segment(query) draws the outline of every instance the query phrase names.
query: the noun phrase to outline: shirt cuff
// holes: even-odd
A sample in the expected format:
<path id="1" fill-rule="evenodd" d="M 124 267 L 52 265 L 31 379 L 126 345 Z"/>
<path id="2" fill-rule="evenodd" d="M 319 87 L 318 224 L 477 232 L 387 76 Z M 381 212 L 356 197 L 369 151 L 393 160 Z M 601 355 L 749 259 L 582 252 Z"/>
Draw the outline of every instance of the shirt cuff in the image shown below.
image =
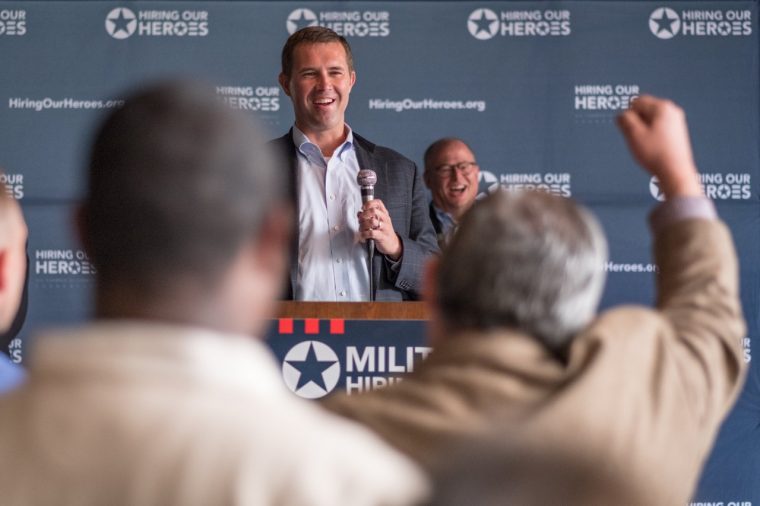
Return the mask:
<path id="1" fill-rule="evenodd" d="M 690 196 L 686 197 L 674 197 L 662 203 L 653 210 L 649 217 L 649 223 L 651 228 L 654 232 L 658 232 L 670 225 L 677 222 L 689 219 L 703 219 L 712 220 L 717 219 L 717 214 L 713 202 L 704 196 Z"/>
<path id="2" fill-rule="evenodd" d="M 402 255 L 398 260 L 394 261 L 389 256 L 383 255 L 385 262 L 388 267 L 393 273 L 398 274 L 401 268 L 401 262 L 403 257 L 403 253 Z"/>

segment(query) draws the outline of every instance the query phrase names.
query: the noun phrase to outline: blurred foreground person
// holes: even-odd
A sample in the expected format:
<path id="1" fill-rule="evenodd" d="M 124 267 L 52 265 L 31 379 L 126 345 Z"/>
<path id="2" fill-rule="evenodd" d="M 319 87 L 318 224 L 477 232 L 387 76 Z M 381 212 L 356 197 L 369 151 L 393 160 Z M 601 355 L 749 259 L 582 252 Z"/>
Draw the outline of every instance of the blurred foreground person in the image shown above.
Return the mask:
<path id="1" fill-rule="evenodd" d="M 27 236 L 27 228 L 20 207 L 17 202 L 4 191 L 0 191 L 0 334 L 6 333 L 12 326 L 19 312 L 19 307 L 22 301 L 27 261 L 25 247 Z M 0 393 L 8 391 L 18 386 L 24 379 L 24 372 L 22 368 L 12 362 L 6 354 L 8 350 L 6 339 L 0 339 L 0 344 L 4 345 L 0 352 Z"/>
<path id="2" fill-rule="evenodd" d="M 433 498 L 425 506 L 458 506 L 470 504 L 480 506 L 653 506 L 643 500 L 637 487 L 641 487 L 641 483 L 629 482 L 624 469 L 606 467 L 591 459 L 591 455 L 576 451 L 571 444 L 540 447 L 520 441 L 514 434 L 506 437 L 504 433 L 496 433 L 464 442 L 449 451 L 446 459 L 441 461 L 433 475 Z"/>
<path id="3" fill-rule="evenodd" d="M 293 397 L 283 386 L 281 376 L 267 348 L 250 335 L 262 335 L 287 264 L 291 216 L 281 166 L 260 145 L 263 136 L 242 117 L 217 101 L 211 90 L 195 85 L 175 83 L 156 86 L 128 99 L 123 107 L 109 116 L 99 131 L 91 155 L 86 196 L 79 217 L 81 238 L 98 272 L 95 300 L 96 321 L 86 326 L 39 337 L 30 360 L 29 381 L 0 402 L 0 488 L 3 505 L 147 506 L 270 505 L 390 505 L 411 503 L 421 496 L 426 485 L 414 467 L 367 431 Z"/>
<path id="4" fill-rule="evenodd" d="M 603 284 L 607 249 L 602 230 L 592 215 L 571 200 L 541 192 L 496 193 L 473 205 L 443 257 L 429 269 L 428 301 L 432 301 L 431 337 L 435 352 L 415 371 L 398 384 L 359 396 L 329 398 L 325 404 L 337 412 L 363 422 L 429 469 L 447 457 L 442 452 L 454 439 L 497 428 L 509 435 L 520 428 L 521 438 L 536 449 L 550 449 L 572 441 L 579 458 L 624 475 L 642 492 L 641 504 L 670 505 L 687 503 L 718 429 L 742 382 L 744 366 L 740 341 L 745 331 L 738 294 L 737 262 L 729 230 L 716 216 L 712 203 L 703 196 L 692 154 L 683 111 L 671 102 L 641 96 L 620 119 L 619 124 L 636 160 L 659 180 L 667 200 L 651 214 L 655 257 L 659 270 L 656 308 L 622 306 L 595 315 Z"/>
<path id="5" fill-rule="evenodd" d="M 432 201 L 429 205 L 430 218 L 436 233 L 439 246 L 442 249 L 449 244 L 464 214 L 475 202 L 477 196 L 480 170 L 472 151 L 465 142 L 457 138 L 442 138 L 432 143 L 424 152 L 424 180 L 432 195 Z"/>

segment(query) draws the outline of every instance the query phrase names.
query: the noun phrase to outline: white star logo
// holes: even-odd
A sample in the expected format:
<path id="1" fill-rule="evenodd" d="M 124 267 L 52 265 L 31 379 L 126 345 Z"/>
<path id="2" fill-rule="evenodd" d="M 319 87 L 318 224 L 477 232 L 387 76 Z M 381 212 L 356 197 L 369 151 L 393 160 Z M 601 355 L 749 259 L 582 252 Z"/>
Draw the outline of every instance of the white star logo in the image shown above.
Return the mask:
<path id="1" fill-rule="evenodd" d="M 282 367 L 283 378 L 288 388 L 299 396 L 308 399 L 315 399 L 323 397 L 335 389 L 339 380 L 341 369 L 337 355 L 330 347 L 320 341 L 304 341 L 292 347 L 285 356 Z"/>
<path id="2" fill-rule="evenodd" d="M 287 19 L 286 26 L 290 35 L 303 28 L 311 26 L 316 26 L 318 23 L 318 19 L 316 15 L 311 9 L 301 8 L 291 12 Z"/>
<path id="3" fill-rule="evenodd" d="M 665 195 L 660 186 L 659 180 L 655 175 L 651 177 L 649 186 L 651 195 L 660 202 L 665 201 Z"/>
<path id="4" fill-rule="evenodd" d="M 105 24 L 106 31 L 115 39 L 122 40 L 127 38 L 135 33 L 137 26 L 137 20 L 134 12 L 127 8 L 119 7 L 110 11 L 106 17 Z"/>
<path id="5" fill-rule="evenodd" d="M 487 40 L 492 38 L 498 33 L 499 27 L 499 22 L 497 14 L 492 10 L 484 8 L 480 8 L 472 12 L 469 16 L 467 26 L 471 35 L 479 40 Z"/>
<path id="6" fill-rule="evenodd" d="M 491 172 L 485 170 L 481 170 L 478 179 L 478 183 L 480 191 L 477 197 L 479 199 L 485 197 L 487 194 L 495 192 L 500 187 L 498 178 Z"/>
<path id="7" fill-rule="evenodd" d="M 673 9 L 665 7 L 660 7 L 652 12 L 649 19 L 649 27 L 652 33 L 657 37 L 664 40 L 671 39 L 680 32 L 681 21 L 677 13 Z"/>

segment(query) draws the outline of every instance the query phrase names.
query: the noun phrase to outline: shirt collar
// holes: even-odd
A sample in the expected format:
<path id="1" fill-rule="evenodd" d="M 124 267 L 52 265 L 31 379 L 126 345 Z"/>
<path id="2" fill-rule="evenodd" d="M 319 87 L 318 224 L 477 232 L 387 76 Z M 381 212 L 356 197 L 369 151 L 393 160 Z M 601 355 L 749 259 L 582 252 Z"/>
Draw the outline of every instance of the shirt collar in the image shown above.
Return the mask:
<path id="1" fill-rule="evenodd" d="M 435 214 L 438 219 L 441 223 L 445 232 L 456 225 L 456 222 L 451 214 L 440 209 L 434 204 L 432 204 Z"/>
<path id="2" fill-rule="evenodd" d="M 300 130 L 297 126 L 293 125 L 292 132 L 292 139 L 298 151 L 308 159 L 315 158 L 324 158 L 319 147 L 310 140 L 307 135 Z M 336 149 L 333 156 L 336 156 L 343 161 L 346 154 L 354 149 L 354 138 L 352 130 L 348 124 L 346 124 L 347 133 L 345 141 Z"/>

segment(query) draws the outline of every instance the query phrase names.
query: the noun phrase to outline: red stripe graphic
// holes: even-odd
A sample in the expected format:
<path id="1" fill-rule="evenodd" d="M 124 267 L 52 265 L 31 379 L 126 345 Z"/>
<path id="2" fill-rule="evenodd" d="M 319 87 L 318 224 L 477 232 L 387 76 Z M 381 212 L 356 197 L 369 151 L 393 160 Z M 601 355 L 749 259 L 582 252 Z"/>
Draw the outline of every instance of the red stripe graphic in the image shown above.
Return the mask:
<path id="1" fill-rule="evenodd" d="M 331 319 L 330 322 L 330 331 L 329 329 L 330 334 L 339 334 L 341 335 L 345 333 L 345 327 L 343 319 Z"/>
<path id="2" fill-rule="evenodd" d="M 319 334 L 319 329 L 320 325 L 319 323 L 319 319 L 305 319 L 305 334 Z"/>
<path id="3" fill-rule="evenodd" d="M 279 319 L 279 334 L 293 334 L 294 328 L 293 319 Z"/>

